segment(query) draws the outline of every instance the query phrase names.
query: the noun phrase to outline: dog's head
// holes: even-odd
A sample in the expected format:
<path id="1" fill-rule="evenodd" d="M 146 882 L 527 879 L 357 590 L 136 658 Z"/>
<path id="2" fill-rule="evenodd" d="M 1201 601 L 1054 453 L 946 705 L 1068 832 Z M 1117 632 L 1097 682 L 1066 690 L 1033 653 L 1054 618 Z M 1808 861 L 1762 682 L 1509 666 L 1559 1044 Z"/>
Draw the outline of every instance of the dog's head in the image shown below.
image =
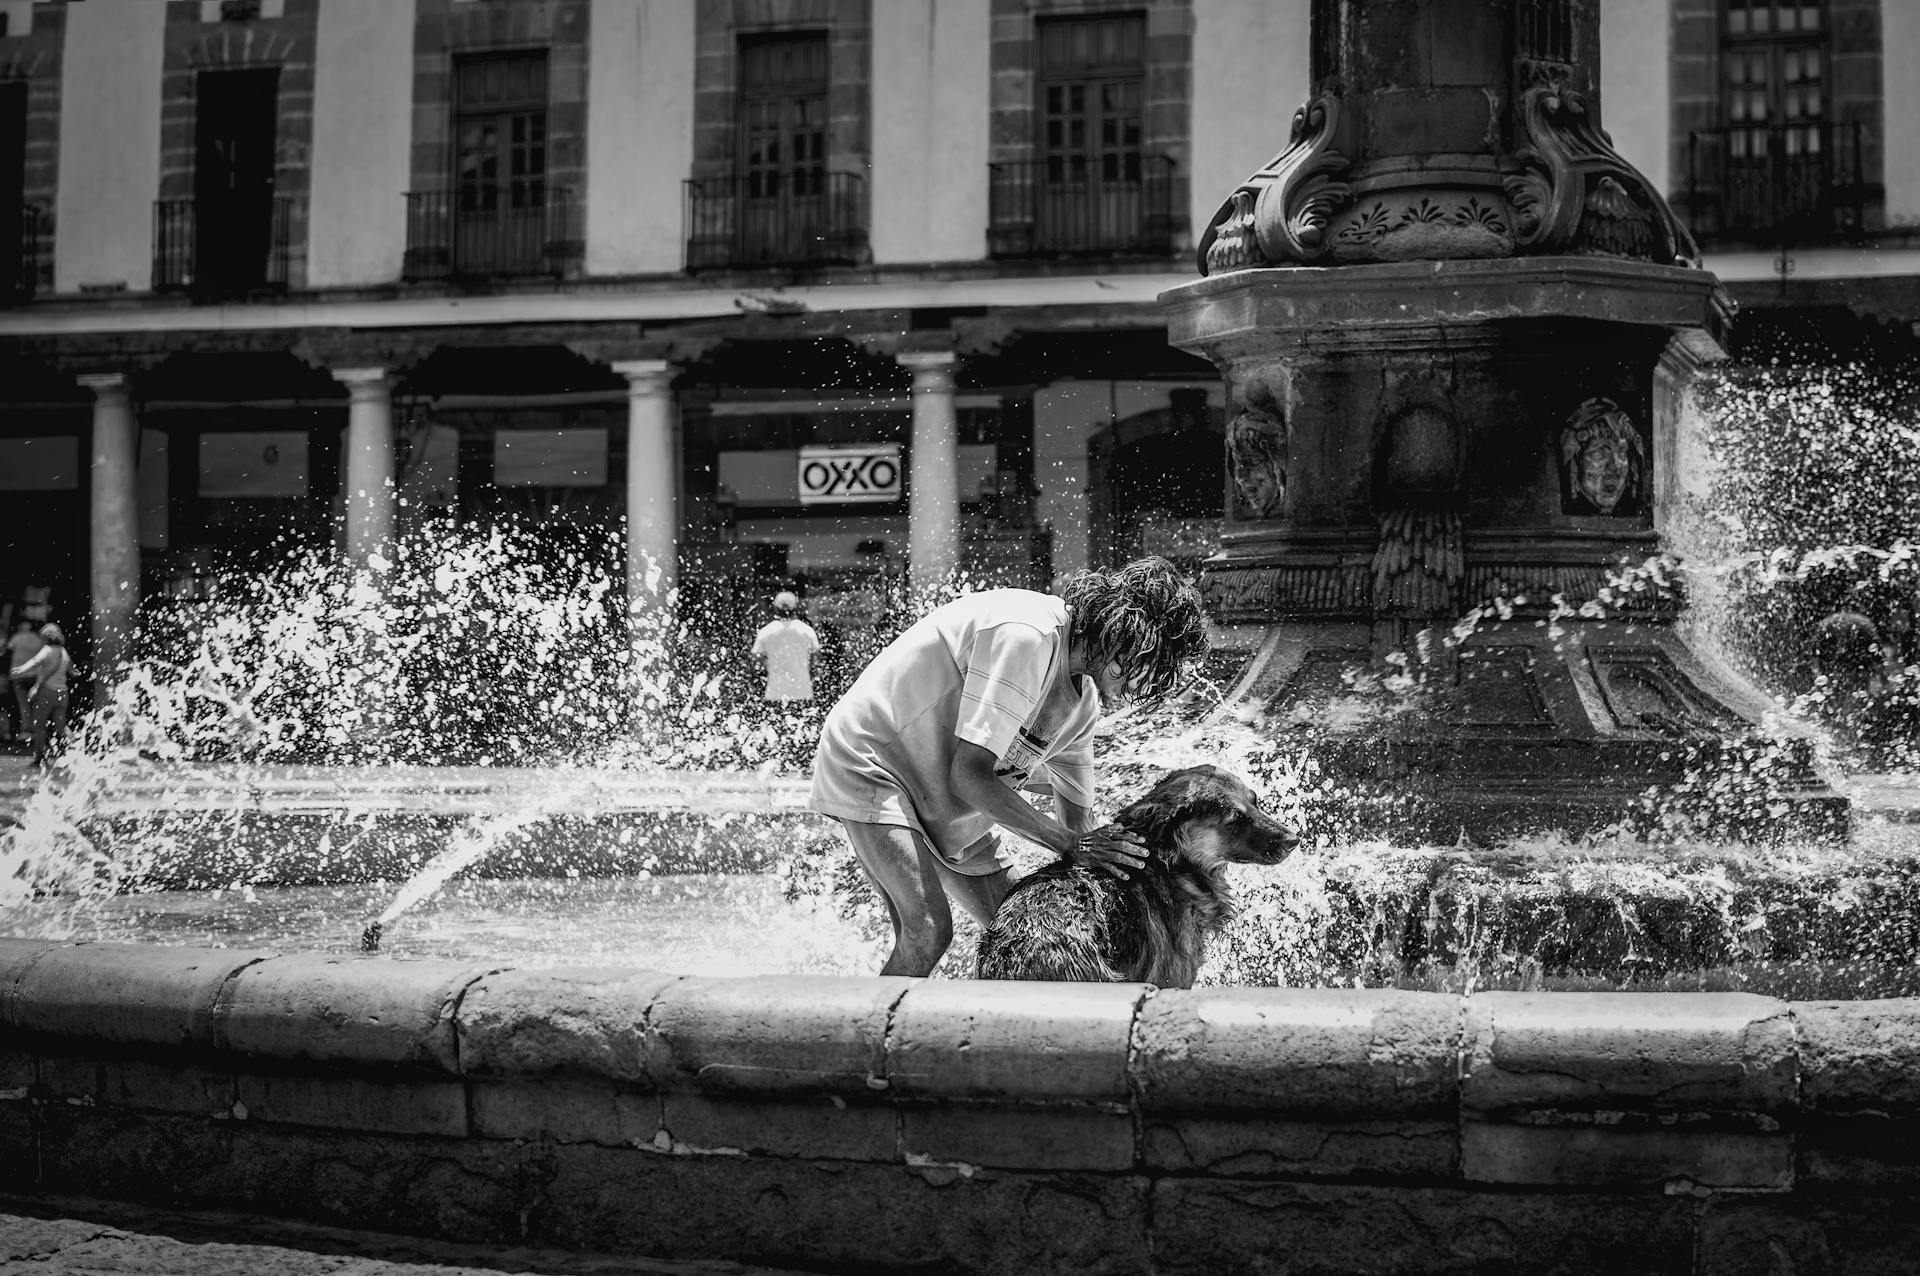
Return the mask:
<path id="1" fill-rule="evenodd" d="M 1151 847 L 1177 847 L 1182 854 L 1207 866 L 1229 862 L 1269 864 L 1281 862 L 1299 841 L 1294 830 L 1264 811 L 1252 789 L 1239 778 L 1215 766 L 1203 765 L 1167 772 L 1149 792 L 1116 816 L 1116 822 L 1138 833 Z"/>

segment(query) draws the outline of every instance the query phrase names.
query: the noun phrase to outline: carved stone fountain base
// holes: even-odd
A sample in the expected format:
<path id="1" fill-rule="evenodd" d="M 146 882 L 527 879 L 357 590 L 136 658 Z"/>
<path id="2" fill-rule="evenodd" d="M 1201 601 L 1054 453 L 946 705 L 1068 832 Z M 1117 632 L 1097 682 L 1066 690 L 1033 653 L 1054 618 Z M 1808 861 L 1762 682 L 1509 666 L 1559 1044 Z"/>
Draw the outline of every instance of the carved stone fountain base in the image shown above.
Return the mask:
<path id="1" fill-rule="evenodd" d="M 1648 791 L 1701 782 L 1702 771 L 1747 762 L 1702 797 L 1740 796 L 1732 834 L 1845 829 L 1846 803 L 1815 775 L 1804 741 L 1769 744 L 1759 731 L 1767 700 L 1718 663 L 1689 648 L 1677 624 L 1684 598 L 1661 531 L 1687 483 L 1684 392 L 1696 366 L 1721 355 L 1725 296 L 1707 271 L 1582 254 L 1578 256 L 1241 269 L 1163 293 L 1172 345 L 1212 358 L 1229 382 L 1231 505 L 1221 549 L 1202 574 L 1215 619 L 1260 634 L 1232 700 L 1282 737 L 1297 737 L 1334 781 L 1365 796 L 1368 830 L 1442 841 L 1485 840 L 1543 828 L 1588 829 L 1642 813 Z"/>
<path id="2" fill-rule="evenodd" d="M 1552 829 L 1577 834 L 1618 826 L 1650 832 L 1680 813 L 1732 838 L 1832 838 L 1848 832 L 1848 803 L 1817 775 L 1804 740 L 1768 740 L 1754 729 L 1767 704 L 1753 689 L 1690 649 L 1669 625 L 1570 620 L 1485 623 L 1455 647 L 1433 642 L 1425 664 L 1414 654 L 1406 670 L 1379 654 L 1420 650 L 1416 637 L 1394 622 L 1283 622 L 1264 629 L 1220 712 L 1251 720 L 1265 733 L 1313 758 L 1333 804 L 1321 814 L 1357 833 L 1423 843 L 1490 843 Z"/>

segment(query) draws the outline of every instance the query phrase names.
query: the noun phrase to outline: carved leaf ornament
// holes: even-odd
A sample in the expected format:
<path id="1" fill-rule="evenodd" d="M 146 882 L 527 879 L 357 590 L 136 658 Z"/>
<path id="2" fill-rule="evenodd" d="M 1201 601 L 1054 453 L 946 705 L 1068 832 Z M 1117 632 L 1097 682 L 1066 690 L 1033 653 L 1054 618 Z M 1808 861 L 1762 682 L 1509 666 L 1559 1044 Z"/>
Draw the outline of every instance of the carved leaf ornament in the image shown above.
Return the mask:
<path id="1" fill-rule="evenodd" d="M 1701 258 L 1695 242 L 1664 200 L 1614 148 L 1589 111 L 1585 96 L 1557 76 L 1528 88 L 1522 96 L 1520 116 L 1527 143 L 1515 150 L 1503 187 L 1514 214 L 1517 247 L 1547 252 L 1591 251 L 1697 268 Z"/>
<path id="2" fill-rule="evenodd" d="M 1202 274 L 1287 263 L 1310 263 L 1325 257 L 1331 249 L 1327 229 L 1333 214 L 1351 198 L 1350 187 L 1339 179 L 1351 162 L 1332 146 L 1339 126 L 1341 104 L 1338 95 L 1328 94 L 1310 100 L 1294 114 L 1288 148 L 1237 188 L 1220 207 L 1197 249 L 1198 265 Z"/>

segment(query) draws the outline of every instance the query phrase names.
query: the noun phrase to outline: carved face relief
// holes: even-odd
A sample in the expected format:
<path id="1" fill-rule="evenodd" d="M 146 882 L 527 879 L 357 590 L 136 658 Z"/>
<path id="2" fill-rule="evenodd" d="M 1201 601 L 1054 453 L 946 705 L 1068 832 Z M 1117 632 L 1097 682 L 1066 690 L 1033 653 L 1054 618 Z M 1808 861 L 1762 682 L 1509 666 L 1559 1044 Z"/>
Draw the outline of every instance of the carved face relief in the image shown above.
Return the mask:
<path id="1" fill-rule="evenodd" d="M 1595 438 L 1575 458 L 1575 486 L 1602 513 L 1611 513 L 1626 494 L 1631 476 L 1631 459 L 1626 444 L 1620 440 Z"/>
<path id="2" fill-rule="evenodd" d="M 1234 484 L 1236 516 L 1246 519 L 1263 519 L 1278 516 L 1282 507 L 1286 480 L 1286 450 L 1285 425 L 1272 411 L 1260 406 L 1245 406 L 1228 426 L 1229 462 Z"/>
<path id="3" fill-rule="evenodd" d="M 1639 498 L 1645 457 L 1644 444 L 1629 415 L 1610 399 L 1594 398 L 1586 400 L 1569 418 L 1562 431 L 1560 447 L 1570 512 L 1624 513 Z"/>

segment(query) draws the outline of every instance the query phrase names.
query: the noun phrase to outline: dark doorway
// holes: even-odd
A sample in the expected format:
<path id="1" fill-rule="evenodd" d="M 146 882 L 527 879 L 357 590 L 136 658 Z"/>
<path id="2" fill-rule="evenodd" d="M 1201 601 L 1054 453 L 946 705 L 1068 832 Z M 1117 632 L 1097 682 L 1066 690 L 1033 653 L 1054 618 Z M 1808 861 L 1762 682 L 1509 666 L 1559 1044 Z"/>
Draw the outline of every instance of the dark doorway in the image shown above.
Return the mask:
<path id="1" fill-rule="evenodd" d="M 274 198 L 278 69 L 202 72 L 197 79 L 194 245 L 196 287 L 216 295 L 243 294 L 273 282 L 271 266 L 275 242 L 276 202 Z"/>
<path id="2" fill-rule="evenodd" d="M 0 296 L 20 296 L 32 291 L 33 246 L 27 234 L 33 222 L 24 205 L 25 148 L 27 85 L 21 81 L 0 81 Z"/>

